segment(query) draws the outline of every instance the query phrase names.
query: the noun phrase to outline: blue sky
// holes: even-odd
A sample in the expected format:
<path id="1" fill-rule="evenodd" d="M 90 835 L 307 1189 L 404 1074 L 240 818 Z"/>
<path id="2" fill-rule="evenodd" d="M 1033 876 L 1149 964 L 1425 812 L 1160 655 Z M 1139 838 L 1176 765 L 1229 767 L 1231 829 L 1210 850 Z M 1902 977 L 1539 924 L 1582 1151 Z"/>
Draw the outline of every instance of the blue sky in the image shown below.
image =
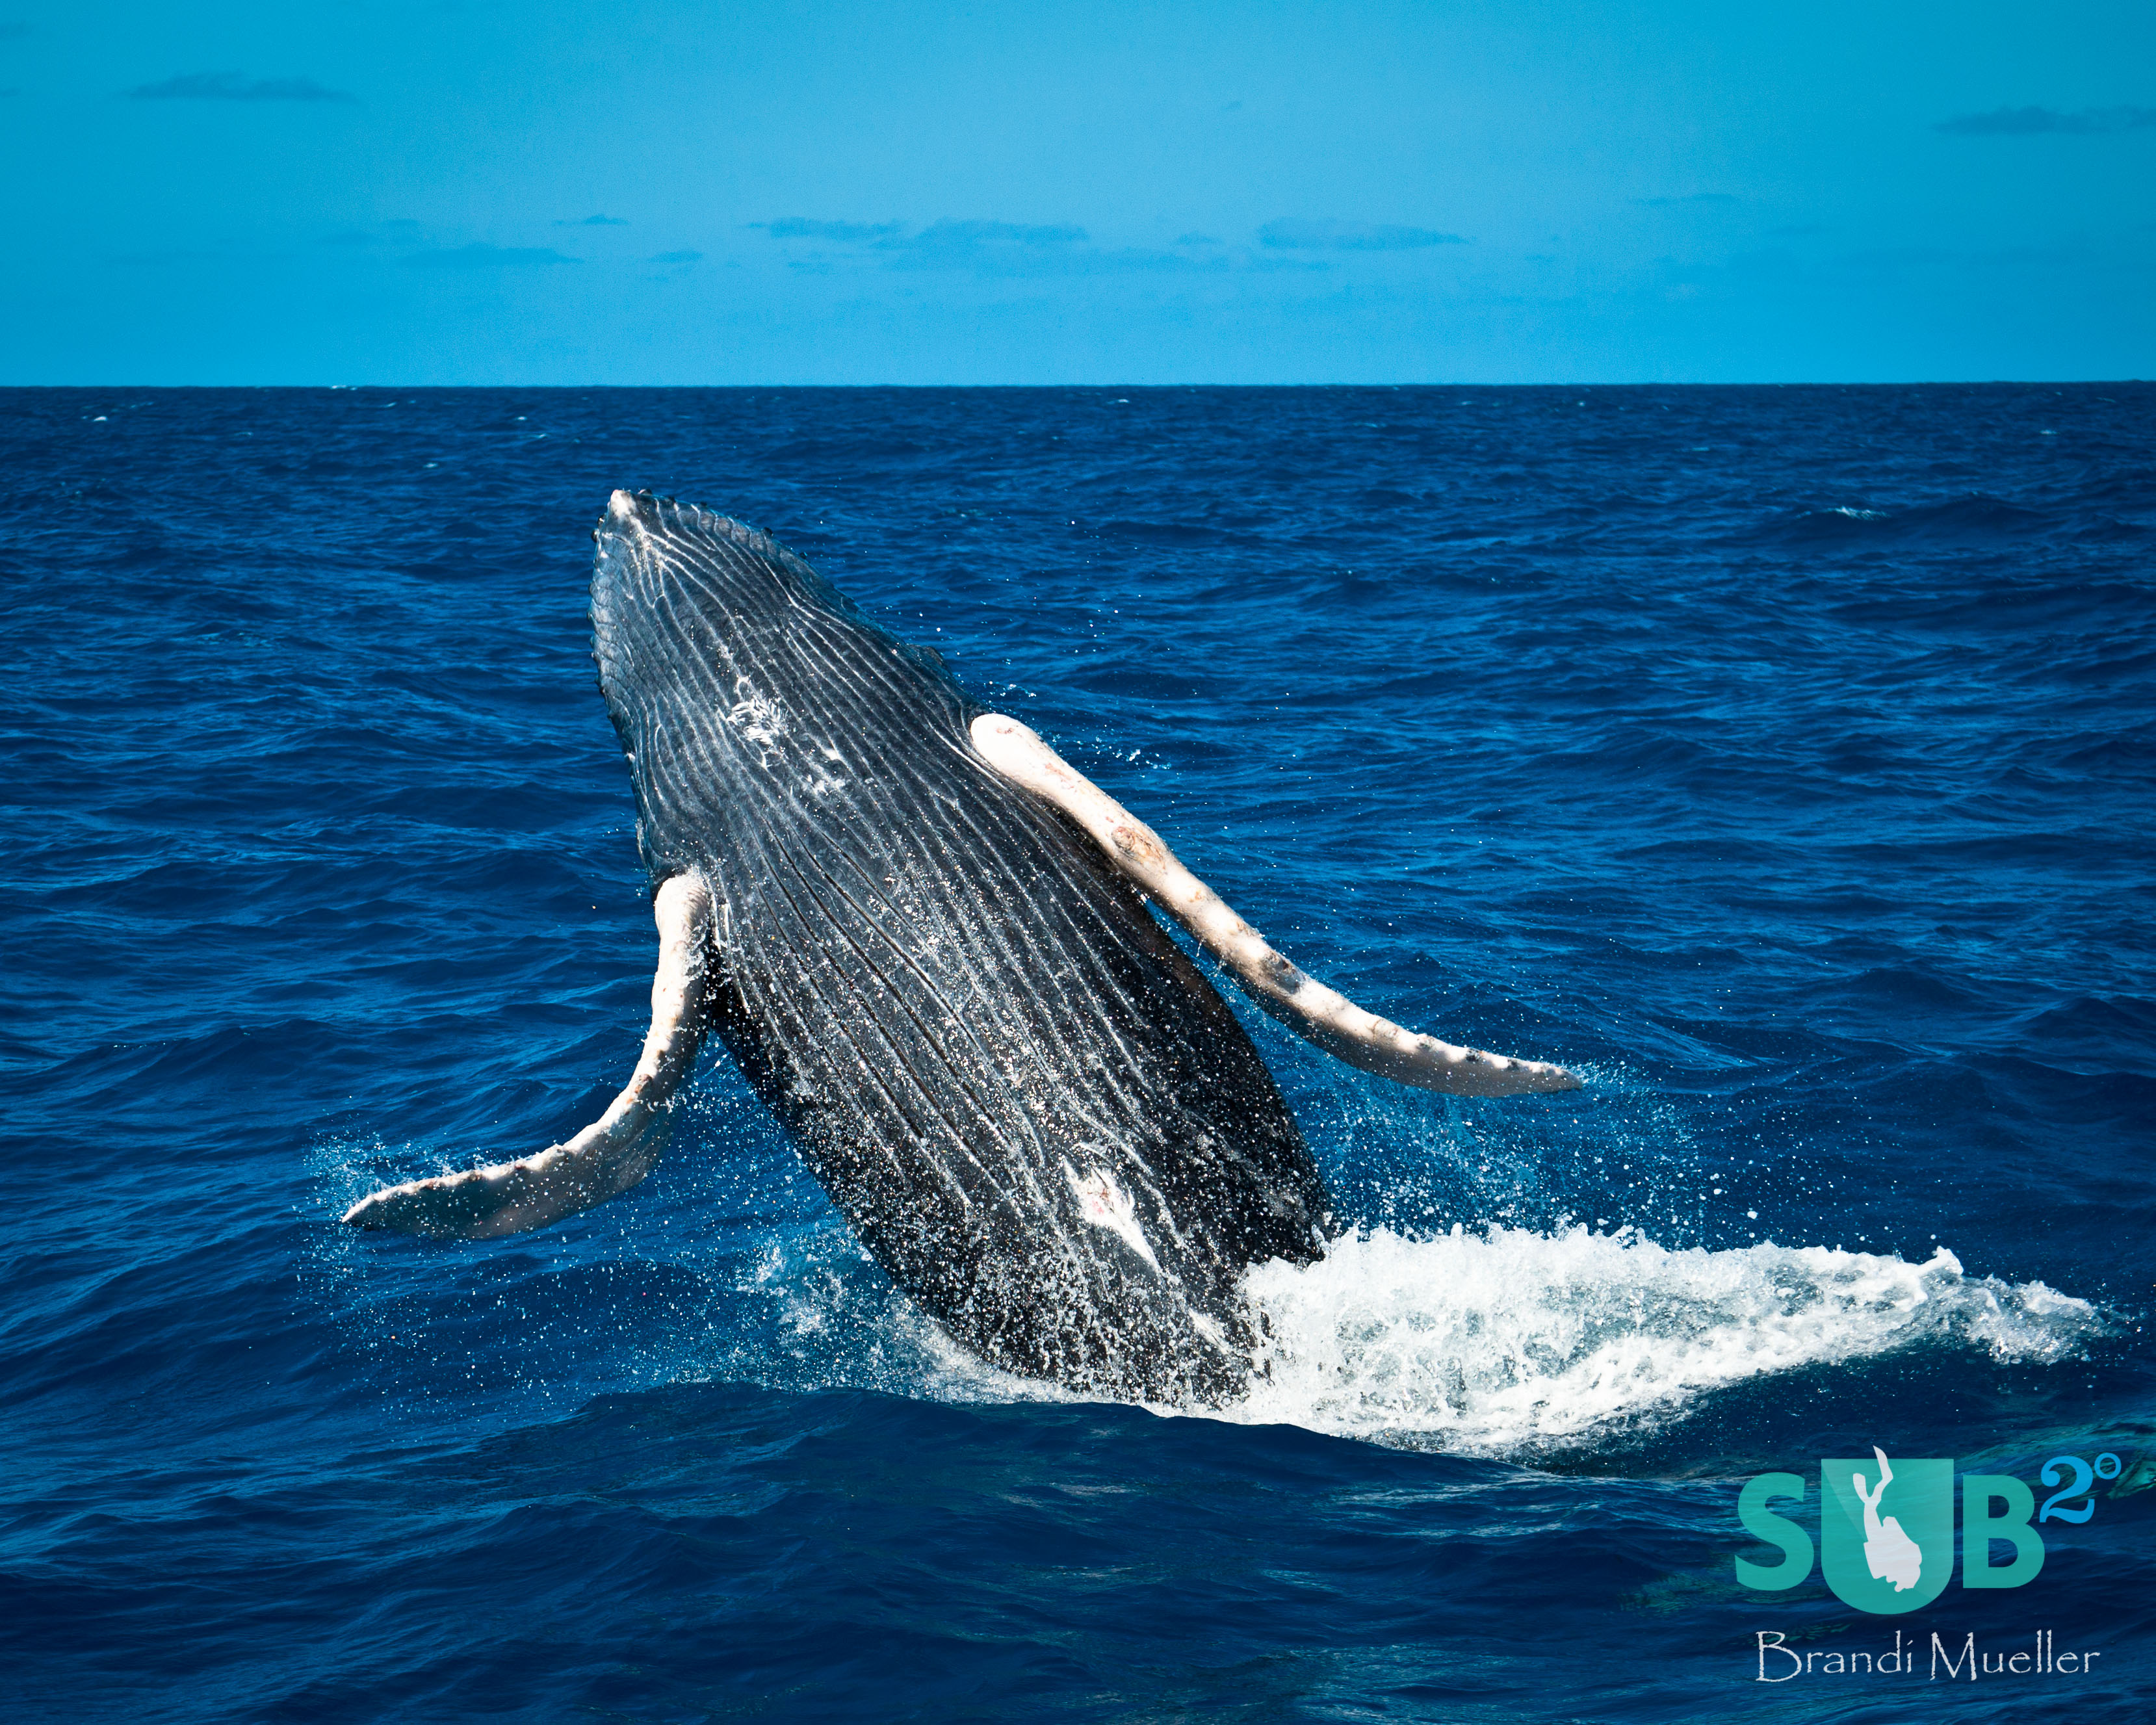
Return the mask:
<path id="1" fill-rule="evenodd" d="M 7 166 L 0 382 L 898 383 L 1763 381 L 2156 376 L 2156 7 L 2133 3 L 1681 3 L 985 4 L 398 3 L 159 5 L 0 1 L 0 131 Z"/>

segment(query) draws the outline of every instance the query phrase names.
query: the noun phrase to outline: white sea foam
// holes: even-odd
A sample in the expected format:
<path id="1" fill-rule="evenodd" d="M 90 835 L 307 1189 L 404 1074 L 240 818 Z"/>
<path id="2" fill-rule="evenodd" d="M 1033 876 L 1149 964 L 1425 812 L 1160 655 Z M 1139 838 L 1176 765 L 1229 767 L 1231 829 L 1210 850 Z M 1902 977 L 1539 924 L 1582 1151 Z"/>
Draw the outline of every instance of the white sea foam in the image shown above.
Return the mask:
<path id="1" fill-rule="evenodd" d="M 1419 1240 L 1383 1230 L 1342 1238 L 1323 1260 L 1302 1269 L 1276 1262 L 1252 1272 L 1247 1289 L 1270 1333 L 1262 1352 L 1268 1374 L 1226 1417 L 1456 1451 L 1503 1453 L 1593 1444 L 1598 1436 L 1668 1420 L 1711 1391 L 1764 1374 L 1851 1363 L 1925 1343 L 1978 1347 L 2004 1360 L 2066 1357 L 2101 1325 L 2096 1307 L 2045 1286 L 1969 1276 L 1945 1249 L 1920 1265 L 1888 1255 L 1767 1243 L 1736 1250 L 1668 1249 L 1630 1231 L 1601 1235 L 1579 1226 L 1548 1234 L 1495 1226 Z"/>
<path id="2" fill-rule="evenodd" d="M 1424 1238 L 1382 1229 L 1343 1236 L 1321 1261 L 1301 1269 L 1276 1261 L 1251 1272 L 1245 1288 L 1263 1332 L 1260 1378 L 1241 1401 L 1204 1414 L 1246 1424 L 1288 1424 L 1335 1435 L 1455 1453 L 1517 1456 L 1591 1450 L 1676 1424 L 1721 1390 L 1773 1375 L 1851 1366 L 1909 1349 L 1953 1349 L 2025 1363 L 2069 1358 L 2107 1325 L 2100 1308 L 2044 1285 L 1969 1276 L 1944 1248 L 1919 1264 L 1887 1255 L 1765 1243 L 1727 1250 L 1666 1247 L 1630 1228 L 1613 1234 L 1575 1225 L 1545 1232 L 1495 1224 Z M 720 1372 L 793 1385 L 850 1384 L 957 1403 L 1085 1400 L 1084 1394 L 1001 1372 L 979 1360 L 872 1272 L 858 1245 L 838 1226 L 803 1235 L 790 1251 L 768 1250 L 741 1291 L 777 1303 L 762 1337 Z"/>

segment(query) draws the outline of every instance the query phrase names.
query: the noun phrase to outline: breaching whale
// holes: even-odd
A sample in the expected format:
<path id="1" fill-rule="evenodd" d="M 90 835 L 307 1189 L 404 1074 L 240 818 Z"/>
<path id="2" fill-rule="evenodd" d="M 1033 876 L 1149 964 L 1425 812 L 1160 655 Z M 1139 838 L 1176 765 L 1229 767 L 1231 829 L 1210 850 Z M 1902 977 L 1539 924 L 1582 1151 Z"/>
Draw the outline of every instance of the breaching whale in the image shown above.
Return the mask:
<path id="1" fill-rule="evenodd" d="M 1318 1257 L 1333 1227 L 1320 1173 L 1264 1062 L 1225 1001 L 1148 910 L 1148 901 L 1183 926 L 1266 1011 L 1336 1055 L 1403 1083 L 1481 1096 L 1575 1087 L 1563 1068 L 1456 1047 L 1377 1019 L 1298 970 L 1181 865 L 1157 834 L 1078 773 L 1021 722 L 982 709 L 929 651 L 875 624 L 798 557 L 752 527 L 670 500 L 617 490 L 599 526 L 590 606 L 600 685 L 629 761 L 660 941 L 650 1030 L 630 1083 L 594 1124 L 532 1157 L 381 1189 L 351 1208 L 348 1223 L 424 1235 L 485 1240 L 542 1226 L 634 1185 L 658 1159 L 669 1107 L 714 1029 L 869 1252 L 906 1293 L 964 1345 L 1004 1369 L 1091 1392 L 1163 1402 L 1219 1402 L 1247 1382 L 1254 1337 L 1237 1288 L 1252 1265 Z"/>

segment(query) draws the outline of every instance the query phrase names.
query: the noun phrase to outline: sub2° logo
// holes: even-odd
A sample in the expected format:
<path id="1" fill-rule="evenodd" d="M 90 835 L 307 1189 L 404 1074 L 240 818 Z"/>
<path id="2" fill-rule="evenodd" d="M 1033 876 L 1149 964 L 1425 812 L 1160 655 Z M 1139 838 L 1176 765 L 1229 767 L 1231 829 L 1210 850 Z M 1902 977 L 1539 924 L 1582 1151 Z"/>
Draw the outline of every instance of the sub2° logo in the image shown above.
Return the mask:
<path id="1" fill-rule="evenodd" d="M 1954 1564 L 1955 1462 L 1945 1458 L 1891 1459 L 1876 1446 L 1871 1458 L 1825 1458 L 1820 1462 L 1820 1552 L 1822 1576 L 1836 1597 L 1857 1609 L 1876 1615 L 1899 1615 L 1933 1603 L 1951 1579 Z M 1962 1584 L 1965 1589 L 2015 1589 L 2035 1579 L 2046 1558 L 2035 1497 L 2027 1484 L 2012 1476 L 1971 1474 L 1961 1477 Z M 1745 1586 L 1768 1592 L 1793 1588 L 1810 1577 L 1816 1553 L 1805 1528 L 1772 1507 L 1777 1501 L 1806 1498 L 1808 1483 L 1801 1475 L 1777 1471 L 1753 1477 L 1740 1494 L 1738 1513 L 1747 1532 L 1783 1553 L 1779 1563 L 1759 1564 L 1741 1556 L 1734 1559 L 1736 1579 Z M 2065 1519 L 2086 1520 L 2093 1503 L 2078 1514 L 2054 1507 L 2070 1491 L 2049 1500 L 2046 1510 Z M 1990 1563 L 1993 1540 L 2010 1543 L 2015 1555 L 2005 1564 Z M 2055 1484 L 2056 1461 L 2046 1469 L 2045 1483 Z"/>

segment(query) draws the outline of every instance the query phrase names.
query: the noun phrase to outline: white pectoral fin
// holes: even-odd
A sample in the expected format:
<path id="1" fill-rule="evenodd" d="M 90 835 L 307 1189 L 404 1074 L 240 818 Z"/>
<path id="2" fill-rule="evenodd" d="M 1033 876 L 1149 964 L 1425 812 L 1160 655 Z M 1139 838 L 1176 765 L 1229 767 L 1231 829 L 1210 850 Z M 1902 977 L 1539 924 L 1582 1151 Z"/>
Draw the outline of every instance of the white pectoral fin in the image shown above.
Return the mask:
<path id="1" fill-rule="evenodd" d="M 668 1104 L 692 1068 L 701 1038 L 701 1004 L 710 959 L 713 915 L 711 893 L 698 875 L 670 876 L 654 897 L 661 948 L 652 990 L 652 1024 L 631 1081 L 600 1117 L 567 1142 L 521 1159 L 382 1189 L 355 1204 L 341 1219 L 354 1226 L 440 1238 L 491 1239 L 530 1230 L 590 1207 L 633 1186 L 655 1164 L 663 1147 Z"/>
<path id="2" fill-rule="evenodd" d="M 999 773 L 1054 804 L 1089 833 L 1112 863 L 1228 968 L 1240 986 L 1266 1012 L 1312 1042 L 1352 1065 L 1408 1086 L 1459 1095 L 1502 1096 L 1579 1088 L 1582 1081 L 1563 1067 L 1457 1046 L 1405 1029 L 1368 1013 L 1294 966 L 1175 858 L 1157 834 L 1066 763 L 1031 728 L 1004 715 L 984 714 L 972 721 L 973 747 Z"/>

